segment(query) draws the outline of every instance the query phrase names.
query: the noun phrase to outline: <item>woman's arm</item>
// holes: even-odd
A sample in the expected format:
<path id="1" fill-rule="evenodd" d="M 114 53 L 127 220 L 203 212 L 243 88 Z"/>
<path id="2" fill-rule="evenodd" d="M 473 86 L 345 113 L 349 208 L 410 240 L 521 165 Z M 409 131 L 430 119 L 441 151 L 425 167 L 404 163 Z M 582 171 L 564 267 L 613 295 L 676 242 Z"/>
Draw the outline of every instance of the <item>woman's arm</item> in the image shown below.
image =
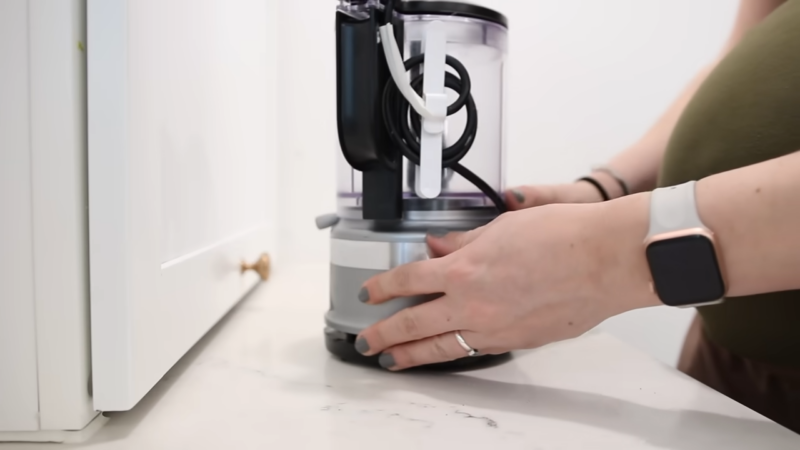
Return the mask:
<path id="1" fill-rule="evenodd" d="M 356 348 L 366 355 L 380 355 L 381 366 L 395 371 L 463 357 L 467 355 L 452 333 L 458 331 L 471 348 L 490 354 L 535 347 L 578 336 L 610 317 L 634 309 L 661 304 L 649 287 L 651 279 L 644 251 L 644 239 L 648 232 L 650 192 L 640 193 L 607 202 L 584 205 L 551 205 L 505 214 L 489 225 L 469 232 L 428 238 L 429 246 L 438 257 L 398 267 L 369 279 L 358 297 L 367 304 L 379 304 L 398 297 L 438 293 L 438 299 L 408 308 L 364 330 L 357 339 Z M 705 178 L 695 185 L 700 218 L 715 233 L 723 264 L 730 297 L 796 289 L 800 289 L 800 151 L 787 156 Z"/>
<path id="2" fill-rule="evenodd" d="M 750 166 L 714 175 L 698 181 L 696 191 L 698 209 L 701 219 L 714 233 L 726 274 L 729 297 L 735 297 L 789 290 L 800 289 L 800 151 L 785 156 Z M 632 276 L 630 288 L 640 293 L 638 298 L 647 300 L 638 307 L 654 303 L 654 299 L 644 291 L 649 274 L 643 252 L 642 241 L 647 232 L 649 217 L 649 192 L 604 203 L 608 214 L 621 214 L 619 224 L 611 224 L 610 233 L 620 239 L 626 234 L 628 262 Z M 611 253 L 613 245 L 605 250 Z"/>
<path id="3" fill-rule="evenodd" d="M 700 86 L 721 59 L 740 42 L 746 33 L 782 4 L 786 0 L 741 0 L 736 21 L 728 40 L 718 58 L 698 73 L 690 82 L 654 125 L 634 144 L 613 158 L 609 163 L 629 185 L 633 192 L 644 192 L 655 188 L 662 159 L 670 137 L 683 111 Z M 610 195 L 614 198 L 622 194 L 614 180 L 604 173 L 598 172 L 593 175 L 611 190 Z"/>
<path id="4" fill-rule="evenodd" d="M 795 153 L 759 164 L 710 177 L 699 182 L 697 189 L 698 207 L 702 218 L 710 229 L 714 230 L 722 252 L 722 258 L 727 271 L 730 296 L 741 296 L 800 288 L 800 153 Z"/>

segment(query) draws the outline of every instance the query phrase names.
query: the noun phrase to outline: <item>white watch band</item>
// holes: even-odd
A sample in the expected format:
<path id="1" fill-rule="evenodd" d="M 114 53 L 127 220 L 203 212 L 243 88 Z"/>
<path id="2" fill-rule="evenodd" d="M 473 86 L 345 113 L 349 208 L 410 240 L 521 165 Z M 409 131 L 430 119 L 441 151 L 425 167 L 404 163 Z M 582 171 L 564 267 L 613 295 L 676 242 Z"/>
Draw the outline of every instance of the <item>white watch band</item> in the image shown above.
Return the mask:
<path id="1" fill-rule="evenodd" d="M 699 216 L 697 209 L 695 195 L 695 181 L 690 181 L 679 185 L 656 189 L 651 193 L 650 206 L 650 225 L 648 237 L 671 232 L 694 228 L 706 228 Z"/>

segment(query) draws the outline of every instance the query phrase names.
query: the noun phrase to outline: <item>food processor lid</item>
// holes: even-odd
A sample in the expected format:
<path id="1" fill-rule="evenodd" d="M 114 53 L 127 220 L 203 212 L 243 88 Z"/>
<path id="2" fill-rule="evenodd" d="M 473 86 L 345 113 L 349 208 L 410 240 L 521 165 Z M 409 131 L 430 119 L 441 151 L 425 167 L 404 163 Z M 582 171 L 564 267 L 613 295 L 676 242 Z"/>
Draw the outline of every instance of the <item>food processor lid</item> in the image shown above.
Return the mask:
<path id="1" fill-rule="evenodd" d="M 400 1 L 395 3 L 395 10 L 399 13 L 406 15 L 443 15 L 479 19 L 494 23 L 502 26 L 508 29 L 508 20 L 506 16 L 496 11 L 483 6 L 469 3 L 454 1 L 432 1 L 413 0 L 409 1 Z"/>

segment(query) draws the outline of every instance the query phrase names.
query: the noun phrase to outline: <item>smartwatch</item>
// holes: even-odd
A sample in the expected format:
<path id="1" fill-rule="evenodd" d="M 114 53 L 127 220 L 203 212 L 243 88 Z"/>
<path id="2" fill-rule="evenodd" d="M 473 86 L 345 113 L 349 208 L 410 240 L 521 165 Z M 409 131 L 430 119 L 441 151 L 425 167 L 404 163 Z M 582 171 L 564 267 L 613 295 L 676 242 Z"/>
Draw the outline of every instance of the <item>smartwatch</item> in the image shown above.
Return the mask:
<path id="1" fill-rule="evenodd" d="M 676 307 L 692 307 L 719 303 L 723 301 L 726 291 L 726 285 L 713 232 L 704 225 L 698 214 L 695 196 L 695 180 L 679 185 L 657 189 L 652 192 L 650 202 L 650 223 L 648 235 L 645 241 L 645 252 L 652 279 L 651 287 L 654 292 L 665 305 Z"/>

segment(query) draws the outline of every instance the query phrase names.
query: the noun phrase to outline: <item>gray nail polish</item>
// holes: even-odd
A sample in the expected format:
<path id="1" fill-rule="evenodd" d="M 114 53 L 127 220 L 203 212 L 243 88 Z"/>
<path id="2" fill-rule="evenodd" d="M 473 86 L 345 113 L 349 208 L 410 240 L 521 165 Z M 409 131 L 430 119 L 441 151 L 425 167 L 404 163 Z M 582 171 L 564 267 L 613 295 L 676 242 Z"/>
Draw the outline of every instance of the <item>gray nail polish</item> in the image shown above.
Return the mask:
<path id="1" fill-rule="evenodd" d="M 518 203 L 524 203 L 525 199 L 525 198 L 524 194 L 521 191 L 514 189 L 511 191 Z"/>
<path id="2" fill-rule="evenodd" d="M 427 234 L 433 237 L 440 238 L 445 236 L 450 232 L 446 229 L 442 228 L 431 228 L 433 229 L 428 230 Z"/>
<path id="3" fill-rule="evenodd" d="M 361 289 L 358 294 L 358 298 L 360 302 L 364 303 L 368 302 L 370 297 L 369 295 L 369 291 L 365 288 L 361 288 Z"/>
<path id="4" fill-rule="evenodd" d="M 385 369 L 389 369 L 393 368 L 396 364 L 394 357 L 390 354 L 386 353 L 383 353 L 379 358 L 379 365 Z"/>
<path id="5" fill-rule="evenodd" d="M 368 342 L 363 338 L 358 338 L 355 343 L 355 350 L 362 354 L 366 354 L 370 349 Z"/>

